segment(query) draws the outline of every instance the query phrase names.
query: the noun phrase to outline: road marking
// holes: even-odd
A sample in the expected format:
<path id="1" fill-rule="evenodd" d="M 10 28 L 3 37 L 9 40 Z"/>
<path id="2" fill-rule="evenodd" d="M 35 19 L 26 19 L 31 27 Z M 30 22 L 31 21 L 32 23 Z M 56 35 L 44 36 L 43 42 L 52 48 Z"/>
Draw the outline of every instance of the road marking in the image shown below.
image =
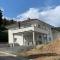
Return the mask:
<path id="1" fill-rule="evenodd" d="M 0 52 L 1 53 L 11 56 L 16 57 L 17 55 L 5 52 L 1 51 Z"/>

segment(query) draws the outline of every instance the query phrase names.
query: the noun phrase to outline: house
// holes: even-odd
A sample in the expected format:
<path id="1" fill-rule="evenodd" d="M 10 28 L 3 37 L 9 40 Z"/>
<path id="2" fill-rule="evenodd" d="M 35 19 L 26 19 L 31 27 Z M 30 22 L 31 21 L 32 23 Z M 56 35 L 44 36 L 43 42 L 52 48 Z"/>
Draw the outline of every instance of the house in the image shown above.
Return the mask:
<path id="1" fill-rule="evenodd" d="M 55 37 L 56 33 L 58 36 L 59 31 L 54 29 L 54 27 L 44 22 L 37 19 L 28 19 L 23 21 L 22 21 L 16 25 L 14 25 L 10 26 L 10 29 L 8 31 L 8 42 L 9 44 L 14 46 L 15 44 L 19 44 L 20 46 L 24 45 L 25 46 L 30 46 L 35 45 L 33 46 L 40 44 L 45 44 L 50 42 L 54 40 L 55 39 L 57 38 Z M 57 33 L 57 32 L 58 32 L 58 33 Z"/>

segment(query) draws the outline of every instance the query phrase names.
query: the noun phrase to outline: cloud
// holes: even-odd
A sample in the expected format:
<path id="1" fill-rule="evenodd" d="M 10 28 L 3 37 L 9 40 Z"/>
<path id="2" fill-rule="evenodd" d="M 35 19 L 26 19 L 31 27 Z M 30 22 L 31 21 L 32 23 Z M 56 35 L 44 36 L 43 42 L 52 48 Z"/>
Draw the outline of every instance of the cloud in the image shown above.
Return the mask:
<path id="1" fill-rule="evenodd" d="M 4 12 L 4 10 L 1 6 L 0 9 L 1 10 Z"/>
<path id="2" fill-rule="evenodd" d="M 55 7 L 54 9 L 52 9 L 45 11 L 40 12 L 41 16 L 42 15 L 46 22 L 50 23 L 52 25 L 56 26 L 60 26 L 60 15 L 59 10 L 60 12 L 60 6 Z"/>
<path id="3" fill-rule="evenodd" d="M 54 26 L 60 26 L 60 6 L 56 6 L 55 8 L 51 8 L 41 11 L 39 10 L 41 9 L 35 8 L 31 8 L 25 12 L 21 14 L 20 13 L 17 17 L 18 22 L 20 20 L 21 21 L 26 19 L 29 18 L 36 19 L 34 18 L 42 20 Z"/>
<path id="4" fill-rule="evenodd" d="M 30 8 L 29 10 L 17 16 L 17 18 L 20 18 L 22 20 L 29 18 L 39 18 L 40 15 L 39 10 L 39 9 L 34 8 Z"/>
<path id="5" fill-rule="evenodd" d="M 4 19 L 4 18 L 8 20 L 12 20 L 12 18 L 4 16 L 1 18 Z"/>

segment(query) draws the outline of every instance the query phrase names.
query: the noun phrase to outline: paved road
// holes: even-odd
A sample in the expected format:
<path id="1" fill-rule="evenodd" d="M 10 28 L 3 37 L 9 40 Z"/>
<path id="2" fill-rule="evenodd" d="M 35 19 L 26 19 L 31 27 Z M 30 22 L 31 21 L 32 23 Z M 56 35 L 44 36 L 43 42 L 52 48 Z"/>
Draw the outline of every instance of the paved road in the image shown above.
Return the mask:
<path id="1" fill-rule="evenodd" d="M 0 56 L 0 60 L 29 60 L 21 57 L 17 57 L 7 56 Z"/>
<path id="2" fill-rule="evenodd" d="M 0 60 L 29 60 L 25 58 L 24 57 L 18 56 L 8 53 L 0 51 Z"/>
<path id="3" fill-rule="evenodd" d="M 30 59 L 25 58 L 18 56 L 20 57 L 16 56 L 18 57 L 8 56 L 0 56 L 0 60 L 28 60 Z M 5 55 L 5 54 L 4 53 L 4 55 Z"/>
<path id="4" fill-rule="evenodd" d="M 14 53 L 21 50 L 26 49 L 26 47 L 21 47 L 17 46 L 12 48 L 13 47 L 9 47 L 5 45 L 7 44 L 0 44 L 0 60 L 30 60 L 20 56 L 12 56 L 11 54 L 7 54 L 10 53 Z M 7 53 L 6 52 L 6 51 L 9 52 Z"/>
<path id="5" fill-rule="evenodd" d="M 0 56 L 0 60 L 18 60 L 16 57 L 6 56 Z"/>
<path id="6" fill-rule="evenodd" d="M 7 56 L 0 56 L 0 60 L 29 60 L 21 57 L 17 57 Z"/>

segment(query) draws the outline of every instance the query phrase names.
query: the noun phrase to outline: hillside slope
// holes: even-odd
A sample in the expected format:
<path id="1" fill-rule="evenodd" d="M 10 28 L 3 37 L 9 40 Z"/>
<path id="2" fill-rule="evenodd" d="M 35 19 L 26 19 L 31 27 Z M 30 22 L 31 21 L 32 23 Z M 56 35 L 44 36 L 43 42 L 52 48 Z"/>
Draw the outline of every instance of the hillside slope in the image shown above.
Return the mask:
<path id="1" fill-rule="evenodd" d="M 43 47 L 41 51 L 47 53 L 53 53 L 60 54 L 60 40 L 58 39 L 44 46 Z"/>

